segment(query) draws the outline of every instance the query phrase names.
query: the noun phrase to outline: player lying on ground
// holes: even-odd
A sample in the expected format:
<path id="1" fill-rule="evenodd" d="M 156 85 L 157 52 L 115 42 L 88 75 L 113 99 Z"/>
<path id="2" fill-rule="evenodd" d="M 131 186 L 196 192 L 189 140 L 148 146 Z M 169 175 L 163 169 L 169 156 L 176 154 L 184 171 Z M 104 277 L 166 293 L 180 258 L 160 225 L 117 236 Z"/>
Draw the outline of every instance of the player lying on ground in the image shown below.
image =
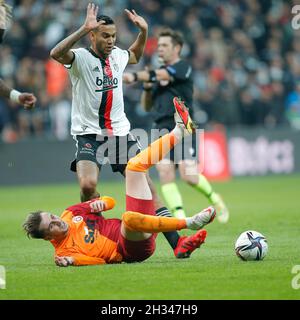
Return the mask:
<path id="1" fill-rule="evenodd" d="M 112 209 L 115 201 L 109 197 L 104 197 L 86 202 L 70 207 L 63 212 L 61 218 L 45 211 L 38 211 L 29 215 L 23 226 L 28 236 L 49 240 L 55 248 L 55 262 L 58 266 L 103 264 L 107 263 L 132 262 L 140 262 L 150 257 L 155 249 L 155 239 L 158 232 L 166 232 L 185 229 L 200 230 L 198 234 L 202 244 L 205 240 L 206 232 L 203 227 L 214 219 L 216 213 L 212 206 L 191 217 L 181 219 L 169 217 L 161 217 L 155 216 L 154 203 L 147 179 L 146 173 L 150 167 L 162 159 L 184 136 L 193 132 L 193 123 L 183 103 L 174 97 L 174 103 L 176 111 L 176 125 L 173 131 L 154 141 L 151 145 L 129 161 L 126 170 L 126 212 L 122 215 L 122 219 L 106 219 L 96 213 Z"/>

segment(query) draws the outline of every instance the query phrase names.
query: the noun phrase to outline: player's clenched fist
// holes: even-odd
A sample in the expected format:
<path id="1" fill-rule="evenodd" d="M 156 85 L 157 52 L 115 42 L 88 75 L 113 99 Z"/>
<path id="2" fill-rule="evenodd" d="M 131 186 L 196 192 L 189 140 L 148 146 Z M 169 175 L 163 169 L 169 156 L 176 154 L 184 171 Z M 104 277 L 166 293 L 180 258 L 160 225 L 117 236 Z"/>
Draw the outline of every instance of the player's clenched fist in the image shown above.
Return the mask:
<path id="1" fill-rule="evenodd" d="M 70 265 L 73 265 L 74 259 L 71 257 L 65 257 L 55 256 L 55 264 L 58 266 L 62 267 L 66 267 Z"/>
<path id="2" fill-rule="evenodd" d="M 23 105 L 25 109 L 30 109 L 34 108 L 34 107 L 36 103 L 37 99 L 33 94 L 29 93 L 21 93 L 20 97 L 19 95 L 19 100 L 22 105 Z"/>
<path id="3" fill-rule="evenodd" d="M 96 200 L 90 203 L 91 212 L 97 213 L 105 210 L 106 209 L 106 205 L 105 201 L 101 200 Z"/>

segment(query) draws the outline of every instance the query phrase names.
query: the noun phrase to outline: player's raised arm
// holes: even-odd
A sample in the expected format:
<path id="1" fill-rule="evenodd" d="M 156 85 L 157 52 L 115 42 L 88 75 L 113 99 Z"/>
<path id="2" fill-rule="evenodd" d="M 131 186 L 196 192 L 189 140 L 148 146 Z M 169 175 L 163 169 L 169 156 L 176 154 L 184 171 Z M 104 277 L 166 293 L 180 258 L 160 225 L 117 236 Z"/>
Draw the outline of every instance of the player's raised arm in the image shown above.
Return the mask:
<path id="1" fill-rule="evenodd" d="M 144 18 L 138 15 L 137 14 L 134 10 L 130 11 L 128 9 L 124 9 L 128 17 L 140 30 L 140 31 L 136 40 L 135 41 L 129 48 L 130 55 L 129 59 L 128 64 L 134 64 L 138 63 L 143 54 L 146 43 L 148 36 L 148 25 Z"/>
<path id="2" fill-rule="evenodd" d="M 57 60 L 60 64 L 71 64 L 74 58 L 74 54 L 71 49 L 80 39 L 86 35 L 91 31 L 95 29 L 104 23 L 103 21 L 97 22 L 97 15 L 99 7 L 92 3 L 89 3 L 87 7 L 87 13 L 85 23 L 76 31 L 66 38 L 60 42 L 51 50 L 50 55 L 53 59 Z"/>
<path id="3" fill-rule="evenodd" d="M 113 198 L 105 196 L 96 199 L 88 201 L 91 211 L 91 213 L 96 213 L 105 211 L 110 210 L 115 206 L 115 201 Z"/>
<path id="4" fill-rule="evenodd" d="M 113 208 L 114 208 L 116 202 L 115 202 L 114 198 L 106 196 L 102 196 L 102 197 L 97 198 L 71 206 L 66 209 L 67 211 L 72 212 L 73 216 L 84 214 L 95 213 L 111 210 Z"/>

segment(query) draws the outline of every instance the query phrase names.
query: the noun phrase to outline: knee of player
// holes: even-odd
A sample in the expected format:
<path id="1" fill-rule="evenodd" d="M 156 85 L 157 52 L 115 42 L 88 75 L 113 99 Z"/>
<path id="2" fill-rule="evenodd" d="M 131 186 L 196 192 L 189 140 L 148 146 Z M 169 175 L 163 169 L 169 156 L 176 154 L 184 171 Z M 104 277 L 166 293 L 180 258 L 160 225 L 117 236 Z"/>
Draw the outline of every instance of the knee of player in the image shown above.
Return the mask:
<path id="1" fill-rule="evenodd" d="M 80 183 L 81 191 L 85 194 L 87 194 L 94 193 L 96 189 L 97 183 L 94 179 L 86 178 L 82 178 L 81 180 L 80 178 Z"/>
<path id="2" fill-rule="evenodd" d="M 179 170 L 181 179 L 187 183 L 192 185 L 197 184 L 198 177 L 199 175 L 197 165 L 194 161 L 185 161 L 185 163 L 180 165 Z"/>
<path id="3" fill-rule="evenodd" d="M 123 213 L 122 217 L 122 221 L 126 224 L 127 224 L 130 218 L 130 213 L 128 212 L 124 212 L 126 213 Z"/>
<path id="4" fill-rule="evenodd" d="M 135 212 L 127 211 L 122 215 L 122 220 L 127 229 L 132 230 L 133 230 L 132 228 L 132 224 L 135 218 Z"/>
<path id="5" fill-rule="evenodd" d="M 132 171 L 131 168 L 130 160 L 129 160 L 125 169 L 125 177 L 129 176 L 128 175 L 128 173 L 130 173 Z"/>
<path id="6" fill-rule="evenodd" d="M 187 183 L 191 183 L 191 180 L 189 175 L 185 173 L 180 173 L 180 176 L 183 181 Z"/>
<path id="7" fill-rule="evenodd" d="M 163 166 L 159 167 L 157 167 L 159 174 L 160 179 L 162 183 L 169 183 L 174 181 L 176 176 L 175 175 L 175 170 L 171 168 L 163 168 Z"/>
<path id="8" fill-rule="evenodd" d="M 125 171 L 126 176 L 128 176 L 128 172 L 129 173 L 133 171 L 138 172 L 145 172 L 146 170 L 145 166 L 142 163 L 138 161 L 134 158 L 133 158 L 128 161 Z"/>

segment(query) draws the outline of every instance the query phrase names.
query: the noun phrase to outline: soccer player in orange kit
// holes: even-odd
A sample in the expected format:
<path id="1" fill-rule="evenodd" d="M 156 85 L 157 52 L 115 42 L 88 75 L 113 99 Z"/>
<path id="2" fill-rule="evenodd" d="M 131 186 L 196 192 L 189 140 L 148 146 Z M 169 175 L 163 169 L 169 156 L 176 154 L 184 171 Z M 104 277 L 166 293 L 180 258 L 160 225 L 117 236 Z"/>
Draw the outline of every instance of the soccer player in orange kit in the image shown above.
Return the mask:
<path id="1" fill-rule="evenodd" d="M 149 168 L 160 160 L 186 135 L 191 134 L 194 130 L 193 123 L 183 102 L 175 97 L 173 101 L 176 112 L 175 117 L 176 125 L 174 130 L 155 141 L 144 150 L 129 161 L 126 168 L 126 212 L 122 215 L 122 219 L 106 219 L 97 213 L 112 209 L 115 203 L 114 199 L 105 196 L 72 206 L 66 209 L 60 217 L 44 211 L 38 211 L 30 214 L 23 225 L 24 230 L 33 238 L 39 238 L 50 241 L 55 249 L 55 263 L 59 266 L 66 267 L 70 265 L 89 265 L 126 262 L 140 262 L 148 258 L 155 252 L 155 239 L 158 232 L 166 232 L 185 229 L 198 230 L 197 234 L 198 248 L 203 243 L 206 237 L 206 230 L 201 228 L 214 220 L 216 213 L 214 207 L 209 207 L 191 217 L 181 219 L 169 217 L 156 216 L 155 211 L 153 197 L 147 180 L 146 173 Z M 189 247 L 187 243 L 187 253 L 190 254 Z M 192 246 L 193 251 L 196 246 Z"/>

